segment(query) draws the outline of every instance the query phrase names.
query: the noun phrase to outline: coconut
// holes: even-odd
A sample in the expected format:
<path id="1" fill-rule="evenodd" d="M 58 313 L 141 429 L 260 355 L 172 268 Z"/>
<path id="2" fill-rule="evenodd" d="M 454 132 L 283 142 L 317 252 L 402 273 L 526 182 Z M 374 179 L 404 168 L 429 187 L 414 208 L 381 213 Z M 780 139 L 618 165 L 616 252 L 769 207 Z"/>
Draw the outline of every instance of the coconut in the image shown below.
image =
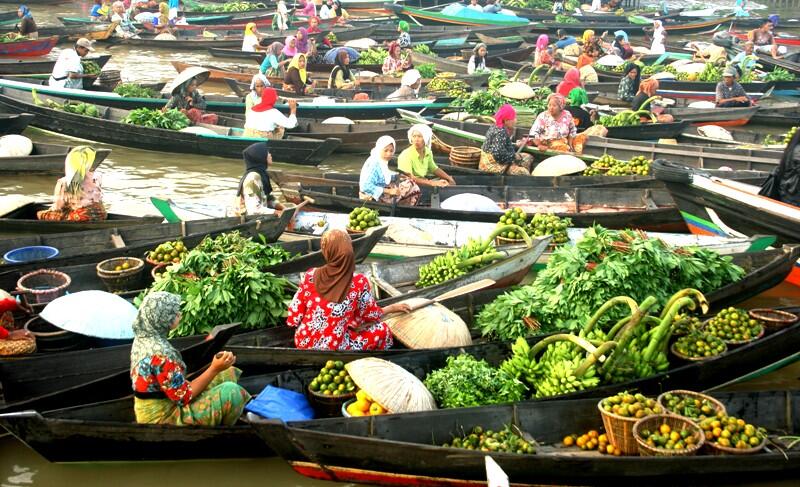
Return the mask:
<path id="1" fill-rule="evenodd" d="M 535 96 L 535 91 L 528 84 L 516 81 L 518 82 L 510 82 L 504 85 L 498 90 L 501 95 L 508 98 L 519 100 L 526 100 Z"/>
<path id="2" fill-rule="evenodd" d="M 197 126 L 190 126 L 180 130 L 180 132 L 191 133 L 199 135 L 219 135 L 211 129 L 205 127 Z"/>
<path id="3" fill-rule="evenodd" d="M 0 137 L 0 157 L 21 157 L 30 155 L 32 151 L 33 147 L 32 141 L 23 135 L 12 134 Z"/>
<path id="4" fill-rule="evenodd" d="M 686 106 L 690 108 L 705 109 L 715 108 L 716 107 L 715 103 L 714 103 L 710 101 L 697 101 L 691 103 Z"/>
<path id="5" fill-rule="evenodd" d="M 733 141 L 734 139 L 730 132 L 723 128 L 719 126 L 713 125 L 706 125 L 697 128 L 698 135 L 705 137 L 722 140 L 728 140 Z"/>
<path id="6" fill-rule="evenodd" d="M 349 125 L 353 125 L 354 123 L 353 121 L 345 117 L 333 117 L 326 119 L 321 123 L 326 124 L 334 124 Z"/>
<path id="7" fill-rule="evenodd" d="M 599 58 L 596 63 L 603 66 L 609 66 L 613 67 L 622 65 L 627 62 L 619 56 L 615 55 L 606 55 Z"/>
<path id="8" fill-rule="evenodd" d="M 572 174 L 584 171 L 587 167 L 584 161 L 572 155 L 565 154 L 551 157 L 544 160 L 535 167 L 532 174 L 534 176 L 546 176 L 551 177 Z"/>

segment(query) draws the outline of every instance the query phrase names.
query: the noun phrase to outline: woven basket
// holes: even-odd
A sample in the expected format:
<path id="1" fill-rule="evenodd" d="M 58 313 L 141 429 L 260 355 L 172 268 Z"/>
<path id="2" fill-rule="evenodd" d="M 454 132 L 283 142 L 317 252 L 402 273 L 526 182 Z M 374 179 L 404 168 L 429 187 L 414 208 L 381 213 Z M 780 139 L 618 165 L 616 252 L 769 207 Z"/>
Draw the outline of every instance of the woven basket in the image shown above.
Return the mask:
<path id="1" fill-rule="evenodd" d="M 669 393 L 674 395 L 687 396 L 693 398 L 704 399 L 711 403 L 717 413 L 727 414 L 725 406 L 718 400 L 710 396 L 693 391 L 685 390 L 673 390 L 662 393 L 658 396 L 657 401 L 658 405 L 662 407 L 663 410 L 668 412 L 673 415 L 679 416 L 695 422 L 695 419 L 681 415 L 668 409 L 665 403 L 664 396 Z"/>
<path id="2" fill-rule="evenodd" d="M 161 263 L 152 268 L 150 273 L 154 281 L 158 279 L 160 275 L 164 273 L 168 264 L 166 263 Z"/>
<path id="3" fill-rule="evenodd" d="M 715 455 L 722 455 L 726 454 L 739 455 L 751 455 L 759 452 L 765 448 L 767 439 L 765 437 L 759 446 L 743 449 L 738 449 L 734 447 L 728 447 L 722 446 L 710 441 L 705 442 L 706 450 Z"/>
<path id="4" fill-rule="evenodd" d="M 450 150 L 449 160 L 454 166 L 473 168 L 477 168 L 479 164 L 481 151 L 479 148 L 466 146 L 453 147 L 451 151 Z"/>
<path id="5" fill-rule="evenodd" d="M 711 359 L 719 356 L 727 352 L 728 348 L 727 343 L 723 341 L 723 344 L 725 347 L 721 353 L 719 354 L 707 357 L 690 357 L 685 355 L 681 353 L 676 349 L 677 341 L 688 335 L 683 335 L 671 345 L 670 350 L 673 355 L 678 358 L 685 361 L 690 362 L 699 362 Z"/>
<path id="6" fill-rule="evenodd" d="M 603 398 L 598 403 L 598 409 L 601 415 L 606 433 L 610 444 L 618 449 L 625 455 L 636 455 L 638 452 L 638 444 L 633 434 L 633 427 L 638 420 L 637 418 L 630 418 L 621 416 L 605 411 L 602 407 Z"/>
<path id="7" fill-rule="evenodd" d="M 36 351 L 36 341 L 34 337 L 30 337 L 23 340 L 0 340 L 0 356 L 4 357 L 9 356 L 14 356 L 31 354 Z"/>
<path id="8" fill-rule="evenodd" d="M 343 404 L 356 397 L 354 392 L 338 395 L 327 395 L 312 391 L 309 386 L 307 390 L 310 402 L 315 411 L 324 417 L 334 417 L 341 416 Z"/>
<path id="9" fill-rule="evenodd" d="M 784 311 L 762 308 L 758 308 L 749 310 L 748 315 L 752 318 L 760 321 L 766 330 L 770 332 L 774 332 L 784 328 L 794 323 L 798 320 L 798 316 Z"/>
<path id="10" fill-rule="evenodd" d="M 24 293 L 29 303 L 36 304 L 47 303 L 64 294 L 71 283 L 71 278 L 65 273 L 58 271 L 46 269 L 42 269 L 23 275 L 17 282 L 17 288 L 20 292 Z"/>
<path id="11" fill-rule="evenodd" d="M 362 235 L 366 234 L 366 230 L 362 231 L 358 230 L 354 230 L 348 227 L 346 229 L 348 234 L 353 235 Z"/>
<path id="12" fill-rule="evenodd" d="M 438 153 L 443 154 L 447 154 L 449 155 L 453 148 L 453 147 L 447 144 L 442 141 L 434 134 L 432 137 L 432 141 L 431 145 L 432 151 Z"/>
<path id="13" fill-rule="evenodd" d="M 638 451 L 641 456 L 690 456 L 696 454 L 704 444 L 705 440 L 705 436 L 701 429 L 693 422 L 681 416 L 661 414 L 663 415 L 652 415 L 641 419 L 636 422 L 633 427 L 633 433 L 638 447 Z M 639 432 L 644 429 L 648 429 L 653 430 L 665 423 L 670 426 L 673 430 L 685 428 L 692 430 L 692 434 L 698 442 L 688 448 L 677 450 L 664 449 L 650 446 L 646 442 L 641 436 Z"/>
<path id="14" fill-rule="evenodd" d="M 761 326 L 761 330 L 759 334 L 749 340 L 735 341 L 731 341 L 723 339 L 723 341 L 729 348 L 733 346 L 739 346 L 744 345 L 759 339 L 763 337 L 765 333 L 765 327 L 762 322 Z M 706 328 L 705 327 L 712 318 L 705 320 L 702 324 L 702 328 Z"/>
<path id="15" fill-rule="evenodd" d="M 500 246 L 501 245 L 513 245 L 520 244 L 524 243 L 524 239 L 511 239 L 499 236 L 497 236 L 496 238 L 495 236 L 495 241 L 496 245 Z"/>
<path id="16" fill-rule="evenodd" d="M 141 284 L 141 280 L 144 269 L 144 260 L 133 257 L 118 257 L 105 260 L 96 265 L 96 271 L 98 276 L 104 283 L 109 292 L 122 292 L 138 288 Z M 116 266 L 122 265 L 127 262 L 130 268 L 122 270 L 114 270 Z"/>

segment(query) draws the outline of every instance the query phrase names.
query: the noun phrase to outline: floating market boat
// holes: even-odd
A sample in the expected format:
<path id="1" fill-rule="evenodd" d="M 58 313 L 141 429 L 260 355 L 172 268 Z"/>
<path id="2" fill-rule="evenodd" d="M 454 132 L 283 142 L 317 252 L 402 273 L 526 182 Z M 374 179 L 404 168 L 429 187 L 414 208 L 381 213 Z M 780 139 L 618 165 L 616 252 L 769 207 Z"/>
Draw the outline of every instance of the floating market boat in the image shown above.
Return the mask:
<path id="1" fill-rule="evenodd" d="M 4 59 L 0 59 L 0 75 L 44 74 L 45 73 L 49 75 L 52 71 L 56 61 L 52 60 Z M 110 53 L 93 57 L 88 57 L 83 59 L 95 62 L 100 68 L 104 67 L 111 57 Z"/>
<path id="2" fill-rule="evenodd" d="M 750 107 L 741 107 L 719 108 L 708 109 L 685 107 L 669 107 L 663 112 L 672 115 L 676 121 L 685 121 L 697 125 L 711 124 L 725 127 L 746 125 L 759 109 L 758 105 Z"/>
<path id="3" fill-rule="evenodd" d="M 85 222 L 61 221 L 51 221 L 37 220 L 36 215 L 37 211 L 50 208 L 50 203 L 27 203 L 0 215 L 0 227 L 5 234 L 42 234 L 68 232 L 79 232 L 87 230 L 95 230 L 162 222 L 162 217 L 147 216 L 141 217 L 112 213 L 108 213 L 106 220 Z"/>
<path id="4" fill-rule="evenodd" d="M 0 43 L 0 56 L 13 57 L 25 57 L 44 56 L 50 53 L 59 40 L 59 36 L 52 36 L 39 39 L 31 40 L 24 40 Z"/>
<path id="5" fill-rule="evenodd" d="M 0 135 L 15 134 L 21 133 L 30 123 L 33 119 L 35 115 L 24 113 L 19 114 L 0 114 Z M 0 172 L 3 172 L 4 166 L 0 164 Z"/>
<path id="6" fill-rule="evenodd" d="M 58 109 L 36 104 L 31 92 L 3 87 L 0 90 L 0 106 L 11 111 L 32 113 L 37 115 L 32 124 L 37 127 L 80 138 L 144 149 L 218 156 L 234 159 L 240 164 L 242 151 L 250 145 L 265 139 L 244 137 L 243 131 L 217 125 L 203 124 L 197 126 L 207 129 L 204 134 L 134 125 L 122 122 L 131 112 L 122 109 L 98 106 L 99 116 L 95 117 L 67 112 Z M 333 138 L 321 140 L 290 136 L 285 139 L 274 139 L 269 141 L 270 151 L 275 160 L 304 165 L 315 165 L 326 159 L 340 144 L 340 140 Z M 47 96 L 58 104 L 63 104 L 67 99 Z M 113 94 L 101 94 L 95 103 L 102 103 L 105 99 L 101 96 Z M 79 92 L 84 90 L 69 90 Z"/>
<path id="7" fill-rule="evenodd" d="M 0 157 L 0 174 L 43 174 L 64 175 L 64 161 L 67 155 L 73 147 L 55 144 L 34 143 L 31 154 L 27 156 L 11 157 Z M 105 160 L 112 151 L 108 149 L 97 149 L 95 155 L 95 166 Z M 15 128 L 10 132 L 0 131 L 0 133 L 19 133 L 22 129 Z M 33 115 L 26 118 L 28 122 L 33 120 Z M 0 121 L 4 120 L 3 116 L 0 116 Z"/>
<path id="8" fill-rule="evenodd" d="M 495 453 L 491 455 L 512 484 L 517 486 L 590 484 L 611 485 L 619 481 L 620 475 L 635 484 L 684 482 L 688 478 L 699 484 L 723 482 L 762 482 L 766 477 L 773 481 L 795 479 L 800 471 L 800 452 L 787 450 L 771 443 L 765 452 L 747 455 L 641 456 L 616 456 L 565 448 L 561 440 L 574 431 L 601 430 L 602 423 L 596 399 L 532 403 L 475 408 L 468 411 L 444 410 L 407 414 L 301 422 L 285 424 L 279 421 L 257 421 L 251 425 L 268 446 L 288 462 L 297 473 L 318 480 L 389 485 L 478 487 L 486 484 L 487 465 L 485 452 L 440 446 L 467 434 L 476 426 L 498 430 L 509 424 L 516 426 L 518 431 L 530 434 L 536 443 L 536 454 Z M 744 392 L 715 395 L 725 406 L 728 413 L 764 427 L 776 435 L 796 435 L 800 429 L 792 416 L 800 407 L 800 394 L 796 391 Z"/>
<path id="9" fill-rule="evenodd" d="M 469 26 L 506 26 L 510 28 L 527 28 L 529 23 L 527 18 L 504 14 L 479 12 L 469 9 L 464 5 L 452 4 L 439 11 L 412 8 L 404 5 L 392 5 L 391 9 L 400 18 L 416 25 L 440 25 L 438 24 Z"/>
<path id="10" fill-rule="evenodd" d="M 644 33 L 652 30 L 652 21 L 634 22 L 591 22 L 563 23 L 555 22 L 551 23 L 541 22 L 533 23 L 528 30 L 532 32 L 554 33 L 559 29 L 572 33 L 581 33 L 587 29 L 591 29 L 597 32 L 623 30 L 629 34 L 634 33 Z M 675 21 L 678 19 L 671 19 L 664 22 L 663 27 L 670 35 L 691 34 L 713 29 L 724 23 L 731 21 L 736 17 L 729 16 L 691 21 Z"/>
<path id="11" fill-rule="evenodd" d="M 638 125 L 614 127 L 607 127 L 607 137 L 611 138 L 631 140 L 656 140 L 664 138 L 668 139 L 675 137 L 686 129 L 690 122 L 685 121 L 679 121 L 667 123 L 642 123 Z"/>
<path id="12" fill-rule="evenodd" d="M 161 217 L 156 223 L 78 232 L 17 236 L 0 238 L 0 254 L 19 248 L 30 246 L 49 246 L 58 249 L 59 255 L 50 259 L 27 262 L 22 264 L 3 263 L 0 267 L 0 289 L 14 288 L 17 278 L 23 274 L 47 266 L 60 267 L 88 263 L 95 263 L 112 257 L 131 256 L 139 257 L 162 242 L 179 238 L 187 245 L 195 245 L 208 235 L 213 237 L 226 232 L 237 231 L 244 235 L 256 237 L 262 236 L 268 242 L 276 241 L 290 221 L 294 213 L 292 209 L 286 209 L 279 219 L 271 215 L 261 215 L 244 218 L 238 217 L 214 218 L 177 223 L 160 223 Z"/>
<path id="13" fill-rule="evenodd" d="M 222 24 L 230 23 L 234 19 L 234 15 L 229 14 L 214 15 L 206 15 L 190 16 L 185 19 L 187 24 L 191 25 Z M 88 25 L 95 24 L 98 22 L 88 17 L 71 17 L 59 16 L 58 19 L 63 25 Z M 138 27 L 142 27 L 142 24 L 135 23 Z"/>
<path id="14" fill-rule="evenodd" d="M 774 40 L 777 45 L 792 46 L 800 46 L 800 37 L 793 35 L 786 35 L 779 33 L 773 36 Z M 741 41 L 748 41 L 748 34 L 746 33 L 728 32 L 733 36 Z"/>

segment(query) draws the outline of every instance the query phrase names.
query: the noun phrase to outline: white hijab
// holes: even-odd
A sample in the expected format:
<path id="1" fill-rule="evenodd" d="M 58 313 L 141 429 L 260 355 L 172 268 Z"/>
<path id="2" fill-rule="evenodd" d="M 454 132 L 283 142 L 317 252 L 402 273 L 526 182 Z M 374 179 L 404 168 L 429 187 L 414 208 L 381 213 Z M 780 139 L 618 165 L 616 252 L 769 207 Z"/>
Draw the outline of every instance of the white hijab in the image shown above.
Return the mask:
<path id="1" fill-rule="evenodd" d="M 271 85 L 267 77 L 262 73 L 256 73 L 252 78 L 250 85 L 250 95 L 255 103 L 259 103 L 261 100 L 261 96 L 258 95 L 255 90 L 256 81 L 260 79 L 265 87 L 271 86 Z"/>
<path id="2" fill-rule="evenodd" d="M 385 184 L 389 184 L 396 172 L 390 170 L 388 166 L 389 161 L 383 159 L 382 152 L 387 145 L 392 145 L 396 148 L 396 142 L 394 138 L 387 135 L 383 135 L 377 139 L 374 147 L 371 151 L 371 156 L 377 160 L 383 174 Z"/>
<path id="3" fill-rule="evenodd" d="M 401 86 L 405 86 L 410 87 L 414 84 L 421 79 L 421 75 L 419 71 L 415 69 L 410 69 L 405 71 L 401 79 Z M 419 91 L 418 89 L 414 89 L 415 93 Z"/>
<path id="4" fill-rule="evenodd" d="M 408 134 L 407 133 L 409 142 L 413 144 L 412 136 L 415 131 L 422 135 L 426 146 L 429 147 L 431 146 L 432 138 L 433 133 L 431 128 L 425 124 L 415 124 L 409 129 Z"/>

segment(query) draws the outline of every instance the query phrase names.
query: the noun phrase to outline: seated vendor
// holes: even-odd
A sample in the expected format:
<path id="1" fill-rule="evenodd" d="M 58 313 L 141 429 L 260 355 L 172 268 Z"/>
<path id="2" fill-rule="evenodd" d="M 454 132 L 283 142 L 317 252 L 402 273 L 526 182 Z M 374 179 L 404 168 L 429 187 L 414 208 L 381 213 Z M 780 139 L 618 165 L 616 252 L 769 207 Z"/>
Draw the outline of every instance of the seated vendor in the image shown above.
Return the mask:
<path id="1" fill-rule="evenodd" d="M 362 168 L 359 183 L 359 195 L 361 199 L 369 201 L 377 201 L 387 203 L 396 203 L 405 206 L 415 206 L 421 193 L 419 186 L 410 179 L 389 169 L 388 164 L 395 152 L 396 143 L 392 137 L 385 135 L 379 138 Z"/>
<path id="2" fill-rule="evenodd" d="M 70 151 L 65 160 L 65 176 L 57 181 L 54 192 L 54 201 L 49 209 L 38 211 L 37 216 L 38 220 L 77 221 L 98 221 L 105 220 L 107 216 L 106 210 L 102 202 L 102 193 L 100 185 L 100 178 L 93 170 L 95 155 L 95 150 L 87 146 L 77 146 Z"/>
<path id="3" fill-rule="evenodd" d="M 398 170 L 408 176 L 412 181 L 421 186 L 441 186 L 456 185 L 455 180 L 435 164 L 431 147 L 433 134 L 431 128 L 424 124 L 415 124 L 408 130 L 408 138 L 411 146 L 405 149 L 398 157 Z M 439 180 L 428 179 L 435 175 Z"/>

